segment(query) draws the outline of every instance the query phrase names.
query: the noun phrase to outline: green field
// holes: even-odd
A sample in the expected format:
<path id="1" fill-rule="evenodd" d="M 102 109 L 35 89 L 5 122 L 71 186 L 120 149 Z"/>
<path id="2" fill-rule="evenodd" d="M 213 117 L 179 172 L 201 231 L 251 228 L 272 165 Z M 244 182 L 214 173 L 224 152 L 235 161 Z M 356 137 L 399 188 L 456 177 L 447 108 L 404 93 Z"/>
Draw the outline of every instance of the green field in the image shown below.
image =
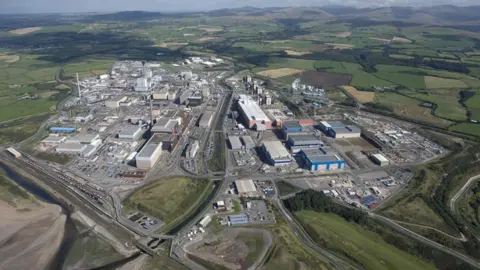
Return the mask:
<path id="1" fill-rule="evenodd" d="M 266 67 L 257 67 L 252 69 L 252 71 L 256 73 L 259 72 L 266 70 L 272 69 L 285 68 L 285 67 L 290 68 L 304 70 L 314 70 L 314 65 L 317 61 L 300 59 L 290 58 L 271 58 L 268 62 Z"/>
<path id="2" fill-rule="evenodd" d="M 377 235 L 363 229 L 359 226 L 355 224 L 347 222 L 343 219 L 333 214 L 328 214 L 309 211 L 295 212 L 296 216 L 304 226 L 308 233 L 314 238 L 316 242 L 321 243 L 324 247 L 337 253 L 342 254 L 354 260 L 359 263 L 366 269 L 378 270 L 381 269 L 436 269 L 434 266 L 427 263 L 418 258 L 403 251 L 385 242 Z"/>
<path id="3" fill-rule="evenodd" d="M 419 99 L 425 101 L 429 101 L 438 105 L 434 112 L 436 116 L 454 121 L 463 121 L 467 120 L 467 112 L 465 108 L 459 103 L 459 96 L 458 91 L 450 90 L 439 90 L 433 91 L 423 94 L 410 91 L 403 91 L 401 92 L 411 97 Z"/>
<path id="4" fill-rule="evenodd" d="M 480 96 L 478 92 L 478 90 L 473 90 L 474 94 L 473 92 L 474 95 L 470 97 L 464 102 L 467 107 L 470 114 L 470 119 L 475 120 L 480 120 Z"/>
<path id="5" fill-rule="evenodd" d="M 449 128 L 453 131 L 455 131 L 459 132 L 476 136 L 480 136 L 480 124 L 472 123 L 461 123 Z"/>
<path id="6" fill-rule="evenodd" d="M 93 59 L 88 59 L 72 62 L 67 63 L 64 67 L 64 76 L 71 78 L 75 77 L 77 72 L 81 76 L 97 76 L 108 73 L 108 69 L 114 64 L 114 60 L 108 59 L 97 59 L 91 58 Z"/>
<path id="7" fill-rule="evenodd" d="M 208 195 L 209 188 L 211 185 L 211 181 L 204 179 L 194 179 L 183 177 L 176 177 L 174 178 L 164 179 L 158 180 L 137 190 L 128 197 L 125 201 L 125 206 L 132 211 L 139 210 L 150 214 L 160 219 L 167 224 L 167 225 L 188 214 L 198 206 L 197 204 Z"/>

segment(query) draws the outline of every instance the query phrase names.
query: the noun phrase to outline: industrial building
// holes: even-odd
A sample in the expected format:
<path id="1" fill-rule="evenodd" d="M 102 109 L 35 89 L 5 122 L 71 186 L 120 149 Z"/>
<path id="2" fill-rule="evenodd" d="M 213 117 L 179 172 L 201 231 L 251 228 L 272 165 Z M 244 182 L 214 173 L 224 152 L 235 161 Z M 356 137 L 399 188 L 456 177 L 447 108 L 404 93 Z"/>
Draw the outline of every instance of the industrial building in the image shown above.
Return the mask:
<path id="1" fill-rule="evenodd" d="M 257 189 L 252 179 L 247 179 L 249 180 L 237 180 L 234 182 L 235 184 L 236 189 L 239 195 L 246 196 L 253 196 L 258 195 L 257 193 Z"/>
<path id="2" fill-rule="evenodd" d="M 370 155 L 370 157 L 374 163 L 375 163 L 380 166 L 388 166 L 390 163 L 390 161 L 383 155 L 379 153 L 375 154 Z"/>
<path id="3" fill-rule="evenodd" d="M 249 136 L 243 136 L 242 135 L 241 140 L 246 150 L 247 149 L 251 149 L 255 147 L 256 145 L 252 138 Z"/>
<path id="4" fill-rule="evenodd" d="M 185 91 L 180 95 L 180 96 L 178 101 L 180 105 L 182 105 L 186 104 L 190 96 L 192 96 L 193 92 L 189 90 Z"/>
<path id="5" fill-rule="evenodd" d="M 95 141 L 101 138 L 100 137 L 98 134 L 79 134 L 77 135 L 72 137 L 68 139 L 67 139 L 66 143 L 71 144 L 91 144 Z"/>
<path id="6" fill-rule="evenodd" d="M 140 126 L 132 125 L 131 126 L 127 126 L 123 128 L 122 129 L 118 134 L 118 138 L 120 139 L 131 140 L 136 140 L 142 136 L 144 134 L 145 130 L 143 130 Z"/>
<path id="7" fill-rule="evenodd" d="M 199 223 L 200 226 L 204 228 L 206 228 L 212 220 L 212 219 L 211 215 L 206 215 Z"/>
<path id="8" fill-rule="evenodd" d="M 199 141 L 196 140 L 192 143 L 190 143 L 185 153 L 187 158 L 195 158 L 196 155 L 199 149 Z"/>
<path id="9" fill-rule="evenodd" d="M 260 130 L 263 128 L 267 129 L 271 129 L 271 121 L 256 102 L 249 96 L 241 94 L 239 97 L 238 103 L 239 111 L 246 124 L 247 128 L 257 128 L 255 129 Z"/>
<path id="10" fill-rule="evenodd" d="M 203 100 L 203 98 L 200 92 L 198 92 L 193 95 L 189 97 L 188 98 L 188 102 L 185 104 L 191 107 L 194 106 L 198 106 L 202 104 Z"/>
<path id="11" fill-rule="evenodd" d="M 314 135 L 290 135 L 288 138 L 288 145 L 291 147 L 304 147 L 302 148 L 311 147 L 320 147 L 324 145 L 324 143 Z"/>
<path id="12" fill-rule="evenodd" d="M 209 128 L 213 120 L 214 112 L 212 111 L 205 111 L 201 117 L 199 121 L 199 127 L 208 128 Z"/>
<path id="13" fill-rule="evenodd" d="M 176 93 L 172 91 L 167 90 L 164 88 L 163 90 L 159 91 L 157 91 L 153 92 L 152 96 L 154 100 L 175 100 L 176 96 Z"/>
<path id="14" fill-rule="evenodd" d="M 150 86 L 147 78 L 138 78 L 136 82 L 135 89 L 136 92 L 145 92 L 149 91 Z"/>
<path id="15" fill-rule="evenodd" d="M 180 120 L 163 117 L 158 119 L 155 125 L 151 128 L 151 132 L 154 133 L 176 133 L 179 128 L 179 121 Z"/>
<path id="16" fill-rule="evenodd" d="M 345 160 L 344 160 L 327 149 L 315 149 L 304 149 L 299 153 L 304 163 L 305 168 L 313 172 L 334 170 L 343 168 L 345 164 Z"/>
<path id="17" fill-rule="evenodd" d="M 116 108 L 120 107 L 120 103 L 123 102 L 124 102 L 128 99 L 127 98 L 126 96 L 116 96 L 106 101 L 105 102 L 105 106 L 109 108 Z"/>
<path id="18" fill-rule="evenodd" d="M 51 136 L 51 135 L 41 141 L 42 144 L 47 145 L 57 145 L 64 142 L 66 139 L 66 137 L 60 136 Z"/>
<path id="19" fill-rule="evenodd" d="M 73 143 L 63 143 L 56 147 L 56 152 L 62 154 L 75 154 L 79 155 L 83 153 L 87 148 L 87 145 L 85 144 Z"/>
<path id="20" fill-rule="evenodd" d="M 153 167 L 158 159 L 161 155 L 162 151 L 162 138 L 156 134 L 154 134 L 137 155 L 136 158 L 136 167 L 139 169 L 149 169 Z"/>
<path id="21" fill-rule="evenodd" d="M 287 132 L 290 131 L 301 131 L 303 130 L 303 126 L 297 121 L 285 121 L 283 124 L 283 130 Z"/>
<path id="22" fill-rule="evenodd" d="M 16 158 L 18 158 L 22 157 L 22 154 L 13 148 L 11 147 L 10 147 L 6 149 L 8 152 Z"/>
<path id="23" fill-rule="evenodd" d="M 240 225 L 244 225 L 249 223 L 248 216 L 244 214 L 240 214 L 236 215 L 229 215 L 228 218 L 228 224 L 232 226 Z"/>
<path id="24" fill-rule="evenodd" d="M 271 164 L 271 165 L 278 166 L 287 165 L 291 163 L 292 161 L 292 157 L 288 151 L 283 144 L 279 141 L 265 141 L 262 146 L 262 150 L 264 153 L 266 157 Z"/>
<path id="25" fill-rule="evenodd" d="M 57 133 L 71 133 L 76 131 L 78 129 L 71 127 L 51 127 L 48 129 L 52 132 Z"/>
<path id="26" fill-rule="evenodd" d="M 230 145 L 231 149 L 234 150 L 238 150 L 242 149 L 242 144 L 239 137 L 237 136 L 229 136 L 228 138 Z"/>
<path id="27" fill-rule="evenodd" d="M 336 122 L 333 122 L 321 121 L 320 125 L 320 129 L 327 135 L 337 139 L 350 138 L 359 138 L 361 135 L 361 129 L 353 125 L 345 125 L 344 123 L 335 121 Z"/>

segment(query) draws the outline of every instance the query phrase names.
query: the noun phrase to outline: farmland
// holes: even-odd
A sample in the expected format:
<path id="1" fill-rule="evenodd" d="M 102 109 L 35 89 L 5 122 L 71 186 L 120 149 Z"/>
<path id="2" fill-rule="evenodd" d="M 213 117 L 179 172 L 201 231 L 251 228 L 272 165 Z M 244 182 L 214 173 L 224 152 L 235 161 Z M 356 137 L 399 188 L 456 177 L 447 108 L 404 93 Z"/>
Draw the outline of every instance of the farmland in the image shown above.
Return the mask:
<path id="1" fill-rule="evenodd" d="M 352 78 L 352 76 L 348 74 L 335 73 L 316 71 L 307 71 L 302 73 L 300 77 L 301 81 L 309 85 L 320 87 L 329 86 L 333 86 L 348 85 Z"/>
<path id="2" fill-rule="evenodd" d="M 196 205 L 206 194 L 210 185 L 210 181 L 205 179 L 192 179 L 184 177 L 175 177 L 177 178 L 164 179 L 156 181 L 149 185 L 144 186 L 130 195 L 125 202 L 126 207 L 133 210 L 139 210 L 150 214 L 161 219 L 164 223 L 168 224 L 180 217 L 191 212 Z"/>
<path id="3" fill-rule="evenodd" d="M 109 68 L 111 67 L 114 61 L 110 59 L 86 59 L 67 63 L 64 67 L 64 75 L 68 78 L 74 78 L 77 72 L 81 76 L 96 76 L 107 73 Z"/>
<path id="4" fill-rule="evenodd" d="M 294 69 L 290 68 L 282 68 L 278 69 L 275 69 L 262 71 L 257 73 L 259 75 L 268 77 L 273 78 L 278 78 L 293 75 L 298 74 L 303 72 L 303 70 Z"/>
<path id="5" fill-rule="evenodd" d="M 364 230 L 359 226 L 348 222 L 333 214 L 328 214 L 309 211 L 300 211 L 295 214 L 308 232 L 316 241 L 334 252 L 347 256 L 360 264 L 366 269 L 435 269 L 435 267 L 414 256 L 402 251 L 387 243 L 374 233 Z"/>
<path id="6" fill-rule="evenodd" d="M 359 91 L 355 88 L 350 86 L 343 86 L 344 90 L 346 91 L 355 98 L 358 102 L 363 103 L 373 102 L 375 97 L 375 93 L 373 92 Z"/>
<path id="7" fill-rule="evenodd" d="M 427 89 L 431 89 L 452 88 L 468 88 L 468 85 L 462 81 L 454 79 L 442 78 L 430 76 L 425 76 L 425 85 Z"/>

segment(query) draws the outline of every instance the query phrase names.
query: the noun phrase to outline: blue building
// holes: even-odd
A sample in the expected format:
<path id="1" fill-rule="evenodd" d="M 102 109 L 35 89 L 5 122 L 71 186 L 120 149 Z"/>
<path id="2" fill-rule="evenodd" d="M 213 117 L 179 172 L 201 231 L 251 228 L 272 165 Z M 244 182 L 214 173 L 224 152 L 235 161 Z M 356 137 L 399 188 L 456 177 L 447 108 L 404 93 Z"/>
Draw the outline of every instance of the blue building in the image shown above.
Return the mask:
<path id="1" fill-rule="evenodd" d="M 71 133 L 76 131 L 76 128 L 70 127 L 51 127 L 48 129 L 52 132 L 61 133 Z"/>
<path id="2" fill-rule="evenodd" d="M 313 172 L 322 171 L 328 171 L 332 170 L 343 169 L 345 165 L 345 160 L 344 160 L 327 149 L 320 149 L 304 149 L 300 152 L 300 156 L 304 163 L 305 168 Z"/>
<path id="3" fill-rule="evenodd" d="M 357 138 L 361 136 L 361 129 L 353 125 L 345 125 L 344 123 L 336 121 L 331 122 L 321 121 L 320 125 L 319 126 L 322 131 L 327 135 L 337 139 L 340 138 L 340 139 L 347 138 Z"/>
<path id="4" fill-rule="evenodd" d="M 228 220 L 229 220 L 231 226 L 240 225 L 244 225 L 249 223 L 248 217 L 244 214 L 238 214 L 236 215 L 232 215 L 228 216 Z"/>
<path id="5" fill-rule="evenodd" d="M 318 148 L 322 146 L 323 146 L 323 142 L 319 139 L 313 135 L 309 134 L 303 135 L 304 134 L 300 135 L 292 135 L 288 136 L 288 145 L 291 147 L 303 147 L 307 148 L 308 147 L 314 147 Z"/>
<path id="6" fill-rule="evenodd" d="M 297 121 L 287 121 L 283 123 L 282 132 L 284 140 L 288 138 L 288 133 L 291 132 L 299 132 L 303 131 L 303 126 Z"/>

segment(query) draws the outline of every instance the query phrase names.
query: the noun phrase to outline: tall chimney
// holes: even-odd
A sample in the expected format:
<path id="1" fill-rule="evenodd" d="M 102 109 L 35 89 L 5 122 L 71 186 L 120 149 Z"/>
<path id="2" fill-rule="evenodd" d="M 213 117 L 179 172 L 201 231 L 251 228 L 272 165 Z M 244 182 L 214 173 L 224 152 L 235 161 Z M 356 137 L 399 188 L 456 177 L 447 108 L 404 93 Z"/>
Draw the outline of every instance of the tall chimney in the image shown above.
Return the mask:
<path id="1" fill-rule="evenodd" d="M 81 91 L 79 82 L 79 78 L 78 73 L 76 73 L 77 85 L 78 93 L 80 99 L 81 97 Z"/>

